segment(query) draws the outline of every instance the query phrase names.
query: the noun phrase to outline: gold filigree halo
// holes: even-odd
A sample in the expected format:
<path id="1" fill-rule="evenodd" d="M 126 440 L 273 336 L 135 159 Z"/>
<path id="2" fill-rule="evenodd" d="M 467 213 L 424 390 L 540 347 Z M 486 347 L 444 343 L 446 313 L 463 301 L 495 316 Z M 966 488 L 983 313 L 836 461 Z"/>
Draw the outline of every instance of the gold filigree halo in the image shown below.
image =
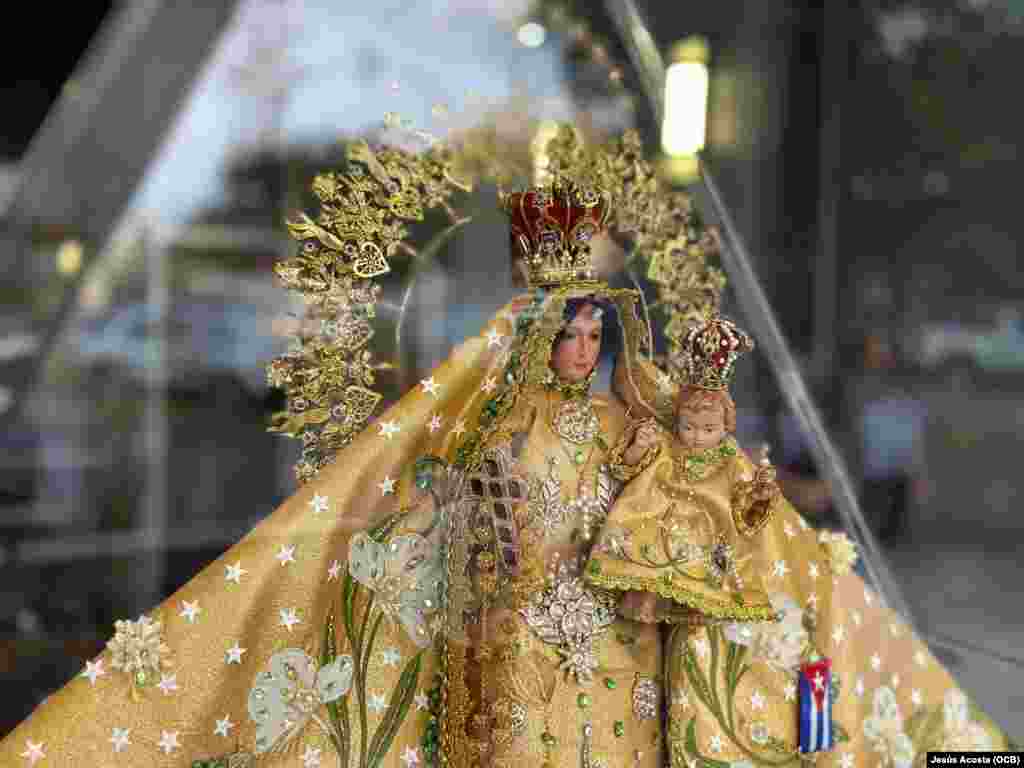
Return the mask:
<path id="1" fill-rule="evenodd" d="M 664 183 L 644 158 L 638 133 L 632 130 L 604 145 L 586 145 L 572 126 L 562 125 L 545 147 L 549 175 L 546 184 L 517 196 L 503 193 L 510 180 L 523 177 L 522 148 L 502 144 L 493 125 L 483 123 L 447 141 L 432 139 L 424 152 L 354 141 L 346 149 L 347 170 L 318 175 L 311 186 L 321 205 L 316 219 L 303 214 L 288 223 L 289 233 L 300 243 L 297 254 L 274 265 L 285 287 L 303 294 L 307 307 L 295 349 L 268 364 L 268 382 L 285 391 L 287 409 L 274 415 L 270 429 L 303 440 L 303 452 L 295 472 L 300 483 L 308 481 L 364 428 L 383 398 L 374 388 L 376 364 L 370 349 L 380 287 L 375 280 L 389 273 L 397 255 L 416 257 L 407 224 L 422 220 L 426 210 L 440 207 L 453 223 L 465 223 L 451 203 L 454 194 L 471 190 L 474 181 L 496 181 L 506 211 L 513 200 L 539 216 L 520 217 L 518 246 L 531 263 L 530 284 L 547 290 L 605 285 L 590 261 L 589 240 L 602 230 L 633 239 L 632 258 L 648 262 L 647 274 L 658 290 L 658 304 L 668 317 L 669 358 L 676 356 L 694 317 L 718 307 L 725 276 L 708 262 L 715 248 L 687 196 Z"/>

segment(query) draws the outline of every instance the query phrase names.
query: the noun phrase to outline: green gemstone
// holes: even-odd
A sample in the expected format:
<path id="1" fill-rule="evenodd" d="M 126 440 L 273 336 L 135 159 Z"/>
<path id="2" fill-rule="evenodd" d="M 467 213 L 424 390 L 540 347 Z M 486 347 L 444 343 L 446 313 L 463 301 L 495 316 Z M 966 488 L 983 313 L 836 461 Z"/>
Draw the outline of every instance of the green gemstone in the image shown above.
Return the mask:
<path id="1" fill-rule="evenodd" d="M 148 676 L 144 670 L 138 670 L 135 675 L 135 680 L 136 684 L 141 686 L 146 684 L 148 680 Z"/>
<path id="2" fill-rule="evenodd" d="M 579 465 L 584 463 L 585 458 L 584 454 L 582 450 L 578 450 L 575 452 L 574 459 L 576 464 Z"/>
<path id="3" fill-rule="evenodd" d="M 615 680 L 611 678 L 605 678 L 604 682 L 607 689 L 613 690 L 618 686 Z"/>
<path id="4" fill-rule="evenodd" d="M 589 707 L 591 703 L 591 699 L 589 695 L 581 692 L 578 696 L 577 701 L 579 707 L 584 709 Z"/>
<path id="5" fill-rule="evenodd" d="M 614 732 L 615 736 L 620 738 L 623 737 L 625 732 L 624 721 L 620 720 L 614 721 Z"/>

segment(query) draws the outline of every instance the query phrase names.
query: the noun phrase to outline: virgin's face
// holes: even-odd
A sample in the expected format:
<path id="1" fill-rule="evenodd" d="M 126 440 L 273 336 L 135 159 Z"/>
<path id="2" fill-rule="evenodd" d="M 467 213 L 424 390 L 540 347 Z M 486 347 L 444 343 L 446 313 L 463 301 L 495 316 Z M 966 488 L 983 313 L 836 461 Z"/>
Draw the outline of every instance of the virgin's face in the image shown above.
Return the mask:
<path id="1" fill-rule="evenodd" d="M 587 303 L 579 311 L 571 322 L 565 327 L 560 340 L 553 349 L 550 366 L 561 379 L 573 383 L 581 382 L 588 377 L 595 366 L 600 352 L 601 342 L 602 321 L 599 314 L 595 317 L 596 306 Z"/>
<path id="2" fill-rule="evenodd" d="M 725 426 L 723 409 L 721 405 L 695 410 L 680 407 L 677 417 L 677 436 L 686 448 L 700 451 L 719 445 L 727 433 Z"/>

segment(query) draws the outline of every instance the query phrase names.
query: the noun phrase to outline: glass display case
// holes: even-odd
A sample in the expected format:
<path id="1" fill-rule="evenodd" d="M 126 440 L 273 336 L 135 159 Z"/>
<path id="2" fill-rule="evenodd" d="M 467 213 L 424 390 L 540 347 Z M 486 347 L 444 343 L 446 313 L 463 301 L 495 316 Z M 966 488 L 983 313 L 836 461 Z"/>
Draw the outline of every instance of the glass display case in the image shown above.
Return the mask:
<path id="1" fill-rule="evenodd" d="M 833 622 L 821 651 L 842 659 L 865 600 L 876 599 L 897 617 L 872 645 L 856 646 L 863 675 L 844 679 L 838 697 L 864 699 L 865 717 L 846 724 L 857 750 L 869 749 L 879 690 L 892 692 L 909 729 L 922 700 L 912 670 L 874 665 L 908 633 L 1001 728 L 1022 733 L 1019 567 L 1011 542 L 1022 532 L 1015 510 L 1021 335 L 1011 296 L 993 301 L 992 318 L 942 319 L 933 306 L 947 272 L 944 260 L 891 267 L 902 259 L 899 231 L 944 243 L 946 231 L 925 222 L 927 205 L 948 200 L 940 170 L 922 168 L 923 201 L 898 206 L 876 174 L 854 169 L 868 139 L 858 135 L 865 99 L 834 58 L 842 49 L 874 75 L 887 70 L 880 47 L 897 33 L 886 13 L 831 15 L 795 3 L 726 1 L 702 7 L 610 0 L 605 4 L 462 0 L 344 5 L 322 0 L 242 0 L 229 13 L 188 10 L 128 25 L 119 9 L 76 80 L 78 112 L 64 103 L 51 120 L 115 123 L 99 144 L 131 148 L 77 159 L 69 197 L 120 200 L 55 225 L 46 198 L 14 197 L 8 239 L 19 300 L 5 303 L 3 357 L 25 374 L 5 385 L 7 505 L 0 565 L 4 579 L 0 664 L 11 692 L 0 711 L 0 733 L 7 733 L 63 685 L 97 685 L 89 672 L 120 620 L 145 615 L 204 571 L 297 493 L 303 443 L 268 431 L 274 415 L 289 407 L 282 389 L 268 386 L 267 363 L 294 350 L 309 298 L 285 288 L 273 268 L 296 253 L 286 222 L 316 212 L 315 175 L 352 168 L 345 155 L 361 141 L 421 152 L 485 123 L 493 127 L 474 160 L 536 163 L 558 122 L 570 122 L 593 143 L 635 129 L 667 190 L 688 190 L 704 220 L 720 231 L 720 265 L 728 281 L 721 310 L 753 336 L 757 350 L 739 365 L 733 385 L 737 444 L 753 457 L 767 444 L 782 494 L 815 530 L 847 533 L 861 554 L 855 572 L 869 588 Z M 372 325 L 377 417 L 431 376 L 453 349 L 477 336 L 521 289 L 508 265 L 509 224 L 491 178 L 460 194 L 453 216 L 434 211 L 411 225 L 416 254 L 390 253 Z M 181 51 L 190 61 L 149 64 L 195 74 L 178 85 L 185 96 L 161 125 L 144 124 L 156 151 L 132 133 L 133 89 L 106 74 L 147 39 L 190 34 L 211 44 Z M 668 349 L 654 281 L 625 238 L 605 247 L 615 287 L 641 289 L 650 303 L 655 356 Z M 761 742 L 749 734 L 724 758 L 700 736 L 691 757 L 740 765 Z M 62 186 L 60 154 L 28 157 L 25 169 Z M 612 387 L 614 357 L 604 355 L 593 387 Z M 162 735 L 155 756 L 185 759 L 187 750 Z M 31 735 L 14 746 L 35 766 Z M 231 717 L 248 724 L 244 693 Z M 245 670 L 246 684 L 266 664 L 260 658 Z M 932 708 L 942 708 L 942 692 L 928 691 Z M 901 119 L 880 108 L 877 123 Z"/>

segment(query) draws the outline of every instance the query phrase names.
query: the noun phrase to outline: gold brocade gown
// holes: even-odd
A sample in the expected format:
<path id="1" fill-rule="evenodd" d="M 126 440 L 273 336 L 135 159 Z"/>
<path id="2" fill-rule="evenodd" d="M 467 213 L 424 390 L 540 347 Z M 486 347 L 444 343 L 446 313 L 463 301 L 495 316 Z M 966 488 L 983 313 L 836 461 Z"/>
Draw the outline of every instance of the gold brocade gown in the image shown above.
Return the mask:
<path id="1" fill-rule="evenodd" d="M 493 766 L 521 765 L 524 758 L 536 765 L 576 768 L 601 765 L 660 766 L 661 644 L 658 628 L 617 617 L 614 595 L 585 585 L 580 574 L 592 540 L 607 514 L 617 485 L 608 468 L 609 446 L 614 445 L 623 428 L 624 410 L 618 402 L 604 396 L 567 396 L 556 389 L 536 387 L 526 391 L 486 449 L 486 454 L 521 482 L 527 496 L 513 508 L 524 558 L 517 577 L 496 592 L 486 612 L 486 628 L 475 638 L 479 660 L 473 674 L 472 708 L 479 715 L 482 696 L 492 716 L 476 721 L 480 755 L 493 754 Z"/>

